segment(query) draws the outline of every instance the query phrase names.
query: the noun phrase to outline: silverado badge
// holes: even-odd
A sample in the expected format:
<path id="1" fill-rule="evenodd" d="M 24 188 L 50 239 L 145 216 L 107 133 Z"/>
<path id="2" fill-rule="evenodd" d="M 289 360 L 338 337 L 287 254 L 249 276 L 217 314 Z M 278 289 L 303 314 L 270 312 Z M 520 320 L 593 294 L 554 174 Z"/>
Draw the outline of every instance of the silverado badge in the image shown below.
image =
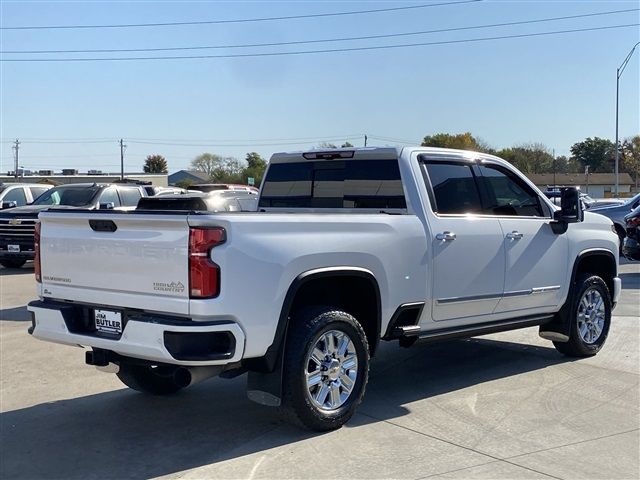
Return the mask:
<path id="1" fill-rule="evenodd" d="M 10 220 L 9 219 L 9 224 L 12 225 L 20 225 L 22 221 L 21 219 L 14 218 Z"/>

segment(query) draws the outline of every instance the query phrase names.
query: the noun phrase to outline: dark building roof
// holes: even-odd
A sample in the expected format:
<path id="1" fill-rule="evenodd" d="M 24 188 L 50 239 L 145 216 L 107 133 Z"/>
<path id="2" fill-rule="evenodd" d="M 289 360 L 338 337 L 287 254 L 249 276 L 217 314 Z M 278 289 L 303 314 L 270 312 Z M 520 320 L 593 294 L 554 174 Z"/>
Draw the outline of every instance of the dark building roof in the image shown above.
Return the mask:
<path id="1" fill-rule="evenodd" d="M 555 173 L 555 185 L 587 185 L 587 176 L 583 173 Z M 590 173 L 588 176 L 588 183 L 591 185 L 615 185 L 615 174 L 611 173 Z M 546 173 L 544 174 L 527 174 L 527 177 L 535 184 L 539 186 L 554 185 L 554 173 Z M 634 183 L 631 177 L 628 173 L 619 173 L 619 185 L 631 185 Z"/>

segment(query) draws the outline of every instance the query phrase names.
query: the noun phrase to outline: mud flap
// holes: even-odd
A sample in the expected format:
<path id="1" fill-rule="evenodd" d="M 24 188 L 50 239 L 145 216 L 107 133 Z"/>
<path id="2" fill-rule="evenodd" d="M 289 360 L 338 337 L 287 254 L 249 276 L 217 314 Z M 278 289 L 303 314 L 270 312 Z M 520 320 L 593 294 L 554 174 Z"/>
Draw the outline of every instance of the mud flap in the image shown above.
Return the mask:
<path id="1" fill-rule="evenodd" d="M 278 407 L 281 405 L 282 393 L 282 384 L 283 366 L 284 358 L 283 349 L 281 349 L 276 362 L 275 368 L 270 372 L 265 372 L 249 371 L 247 385 L 247 395 L 249 399 L 259 404 L 272 407 Z"/>
<path id="2" fill-rule="evenodd" d="M 539 336 L 544 339 L 556 342 L 565 343 L 569 341 L 571 325 L 571 318 L 570 314 L 573 295 L 571 293 L 566 302 L 556 314 L 551 322 L 539 326 Z"/>

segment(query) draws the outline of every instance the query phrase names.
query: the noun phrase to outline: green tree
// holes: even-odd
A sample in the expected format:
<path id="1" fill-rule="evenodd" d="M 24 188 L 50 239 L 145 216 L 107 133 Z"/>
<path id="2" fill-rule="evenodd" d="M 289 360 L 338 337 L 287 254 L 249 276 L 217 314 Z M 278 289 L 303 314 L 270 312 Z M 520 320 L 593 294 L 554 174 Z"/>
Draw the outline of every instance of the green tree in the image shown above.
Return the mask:
<path id="1" fill-rule="evenodd" d="M 542 144 L 538 143 L 526 144 L 501 150 L 497 152 L 497 156 L 501 157 L 509 162 L 525 174 L 529 174 L 548 173 L 553 171 L 553 157 L 550 153 L 548 148 Z"/>
<path id="2" fill-rule="evenodd" d="M 168 169 L 166 160 L 164 156 L 157 154 L 146 156 L 145 163 L 142 170 L 146 173 L 152 173 L 156 174 L 163 173 L 167 173 Z"/>
<path id="3" fill-rule="evenodd" d="M 613 171 L 613 165 L 615 154 L 615 148 L 614 143 L 607 139 L 597 137 L 593 137 L 574 144 L 570 149 L 572 156 L 575 160 L 579 161 L 583 169 L 588 166 L 591 173 L 602 172 L 608 173 Z"/>
<path id="4" fill-rule="evenodd" d="M 220 156 L 216 154 L 206 152 L 199 155 L 191 161 L 191 166 L 194 170 L 205 173 L 209 178 L 213 177 L 214 173 L 221 166 L 224 159 Z"/>
<path id="5" fill-rule="evenodd" d="M 246 154 L 246 158 L 245 158 L 247 165 L 243 172 L 243 183 L 248 183 L 248 178 L 250 177 L 254 179 L 254 186 L 260 186 L 265 171 L 267 166 L 267 162 L 256 152 L 251 152 Z"/>
<path id="6" fill-rule="evenodd" d="M 244 183 L 242 179 L 244 170 L 244 166 L 238 159 L 231 157 L 221 158 L 218 166 L 214 170 L 210 176 L 211 181 L 217 183 L 232 183 L 237 184 Z"/>
<path id="7" fill-rule="evenodd" d="M 493 153 L 493 150 L 482 140 L 474 137 L 470 132 L 457 134 L 439 133 L 432 135 L 425 136 L 422 142 L 422 146 L 468 150 Z"/>
<path id="8" fill-rule="evenodd" d="M 565 156 L 559 156 L 555 158 L 555 173 L 582 173 L 583 169 L 580 163 L 576 160 L 572 158 L 568 158 Z M 553 172 L 554 166 L 552 165 L 551 173 Z"/>
<path id="9" fill-rule="evenodd" d="M 316 148 L 317 149 L 327 150 L 328 149 L 337 149 L 338 147 L 334 144 L 327 142 L 320 142 Z"/>

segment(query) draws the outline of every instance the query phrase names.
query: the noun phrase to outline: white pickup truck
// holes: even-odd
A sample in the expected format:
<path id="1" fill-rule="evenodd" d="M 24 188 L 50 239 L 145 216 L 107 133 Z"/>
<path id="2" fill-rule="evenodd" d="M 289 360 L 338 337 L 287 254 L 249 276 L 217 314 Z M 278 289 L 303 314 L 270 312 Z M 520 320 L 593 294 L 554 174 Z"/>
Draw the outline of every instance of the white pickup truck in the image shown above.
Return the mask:
<path id="1" fill-rule="evenodd" d="M 248 397 L 265 405 L 280 406 L 290 418 L 313 430 L 340 428 L 351 416 L 363 398 L 371 359 L 381 339 L 409 346 L 418 341 L 437 341 L 535 326 L 563 355 L 594 356 L 604 345 L 621 285 L 618 275 L 618 238 L 609 218 L 583 212 L 577 190 L 565 189 L 559 210 L 524 176 L 500 158 L 475 152 L 428 148 L 365 148 L 274 154 L 260 192 L 258 212 L 218 213 L 190 211 L 49 211 L 41 214 L 37 238 L 36 275 L 40 300 L 28 304 L 32 317 L 31 335 L 42 340 L 87 347 L 86 363 L 114 373 L 132 389 L 153 394 L 169 394 L 211 376 L 232 377 L 248 371 Z"/>

